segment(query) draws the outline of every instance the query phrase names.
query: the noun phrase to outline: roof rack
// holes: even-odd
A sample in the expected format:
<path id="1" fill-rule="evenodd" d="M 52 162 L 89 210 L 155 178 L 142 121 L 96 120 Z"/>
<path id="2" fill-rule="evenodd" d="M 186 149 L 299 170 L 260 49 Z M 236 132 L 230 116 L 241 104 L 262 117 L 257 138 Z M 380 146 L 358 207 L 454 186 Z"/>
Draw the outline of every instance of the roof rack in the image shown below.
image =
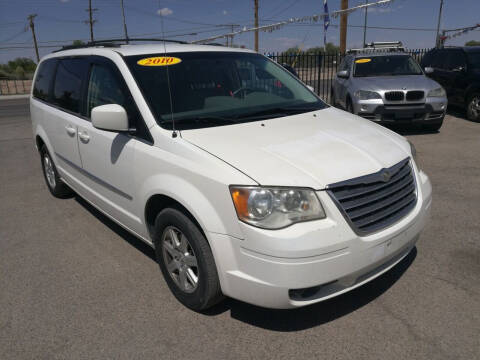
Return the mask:
<path id="1" fill-rule="evenodd" d="M 111 39 L 97 40 L 89 42 L 85 44 L 75 45 L 70 45 L 64 46 L 60 49 L 53 52 L 56 52 L 66 50 L 75 49 L 86 48 L 98 46 L 111 47 L 118 47 L 123 44 L 118 44 L 123 43 L 127 44 L 131 42 L 143 41 L 158 42 L 167 42 L 183 44 L 188 44 L 187 42 L 179 40 L 164 39 L 158 38 L 132 38 L 134 39 L 128 38 L 120 38 L 116 39 Z"/>
<path id="2" fill-rule="evenodd" d="M 405 49 L 401 41 L 397 41 L 395 42 L 373 42 L 366 44 L 366 48 L 354 49 L 350 49 L 346 52 L 348 53 L 371 52 L 373 52 L 379 50 L 384 52 L 391 51 L 396 51 L 401 52 L 405 51 Z"/>

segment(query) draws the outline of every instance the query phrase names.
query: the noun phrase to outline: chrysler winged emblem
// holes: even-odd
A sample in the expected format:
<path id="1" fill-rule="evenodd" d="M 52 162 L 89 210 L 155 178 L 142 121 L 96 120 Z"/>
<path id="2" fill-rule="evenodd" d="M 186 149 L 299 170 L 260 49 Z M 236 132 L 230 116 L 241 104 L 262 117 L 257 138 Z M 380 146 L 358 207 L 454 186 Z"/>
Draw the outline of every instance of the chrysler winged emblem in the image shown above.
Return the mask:
<path id="1" fill-rule="evenodd" d="M 388 182 L 390 180 L 391 176 L 389 172 L 387 171 L 385 171 L 381 173 L 381 178 L 383 182 Z"/>

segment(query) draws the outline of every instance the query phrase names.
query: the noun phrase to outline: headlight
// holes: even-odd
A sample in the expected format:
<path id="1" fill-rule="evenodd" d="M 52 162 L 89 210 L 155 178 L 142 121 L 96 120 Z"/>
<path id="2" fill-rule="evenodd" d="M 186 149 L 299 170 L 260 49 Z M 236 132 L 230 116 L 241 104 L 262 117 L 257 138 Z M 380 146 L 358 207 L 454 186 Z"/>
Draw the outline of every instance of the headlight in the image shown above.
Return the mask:
<path id="1" fill-rule="evenodd" d="M 245 187 L 231 186 L 230 190 L 234 205 L 239 219 L 254 226 L 267 229 L 279 229 L 293 224 L 299 222 L 325 218 L 325 212 L 318 198 L 313 190 L 300 188 L 260 187 Z"/>
<path id="2" fill-rule="evenodd" d="M 354 95 L 360 100 L 379 99 L 381 99 L 381 97 L 379 93 L 371 91 L 363 90 L 357 90 Z"/>
<path id="3" fill-rule="evenodd" d="M 434 89 L 429 91 L 427 97 L 446 97 L 446 93 L 444 89 L 441 87 Z"/>

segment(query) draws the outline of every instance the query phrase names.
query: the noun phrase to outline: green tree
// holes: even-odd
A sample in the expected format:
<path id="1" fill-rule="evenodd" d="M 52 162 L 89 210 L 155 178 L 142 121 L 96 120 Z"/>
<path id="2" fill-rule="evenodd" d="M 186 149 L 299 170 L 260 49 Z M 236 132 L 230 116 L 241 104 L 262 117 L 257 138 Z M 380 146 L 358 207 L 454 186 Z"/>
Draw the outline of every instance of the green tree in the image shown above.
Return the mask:
<path id="1" fill-rule="evenodd" d="M 18 66 L 22 67 L 25 73 L 32 73 L 36 70 L 36 65 L 34 61 L 29 58 L 16 58 L 16 59 L 9 61 L 8 60 L 7 66 L 9 70 L 9 72 L 14 73 Z"/>
<path id="2" fill-rule="evenodd" d="M 23 67 L 19 65 L 18 65 L 15 70 L 15 74 L 18 79 L 25 79 L 25 71 Z"/>
<path id="3" fill-rule="evenodd" d="M 74 40 L 72 44 L 73 46 L 77 46 L 86 45 L 84 44 L 86 43 L 81 40 Z"/>
<path id="4" fill-rule="evenodd" d="M 480 46 L 480 41 L 472 40 L 471 40 L 467 42 L 466 41 L 465 46 Z"/>

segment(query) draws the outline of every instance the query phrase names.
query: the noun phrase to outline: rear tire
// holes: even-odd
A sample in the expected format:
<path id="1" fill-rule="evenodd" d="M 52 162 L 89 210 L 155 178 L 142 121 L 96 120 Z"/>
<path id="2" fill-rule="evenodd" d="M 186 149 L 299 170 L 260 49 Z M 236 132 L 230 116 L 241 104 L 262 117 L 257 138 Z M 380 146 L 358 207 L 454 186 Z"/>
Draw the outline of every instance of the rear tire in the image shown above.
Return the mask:
<path id="1" fill-rule="evenodd" d="M 58 198 L 67 198 L 72 196 L 73 192 L 61 179 L 58 174 L 57 170 L 45 144 L 43 144 L 40 150 L 41 161 L 42 165 L 42 169 L 47 186 L 52 195 Z"/>
<path id="2" fill-rule="evenodd" d="M 223 299 L 214 258 L 209 245 L 204 235 L 193 221 L 179 210 L 168 208 L 161 211 L 156 217 L 153 237 L 157 261 L 167 284 L 177 300 L 190 309 L 197 311 L 201 311 L 213 306 Z"/>
<path id="3" fill-rule="evenodd" d="M 466 110 L 467 114 L 467 118 L 472 121 L 479 122 L 480 122 L 480 93 L 475 93 L 471 95 L 470 95 L 467 101 L 467 106 Z"/>

